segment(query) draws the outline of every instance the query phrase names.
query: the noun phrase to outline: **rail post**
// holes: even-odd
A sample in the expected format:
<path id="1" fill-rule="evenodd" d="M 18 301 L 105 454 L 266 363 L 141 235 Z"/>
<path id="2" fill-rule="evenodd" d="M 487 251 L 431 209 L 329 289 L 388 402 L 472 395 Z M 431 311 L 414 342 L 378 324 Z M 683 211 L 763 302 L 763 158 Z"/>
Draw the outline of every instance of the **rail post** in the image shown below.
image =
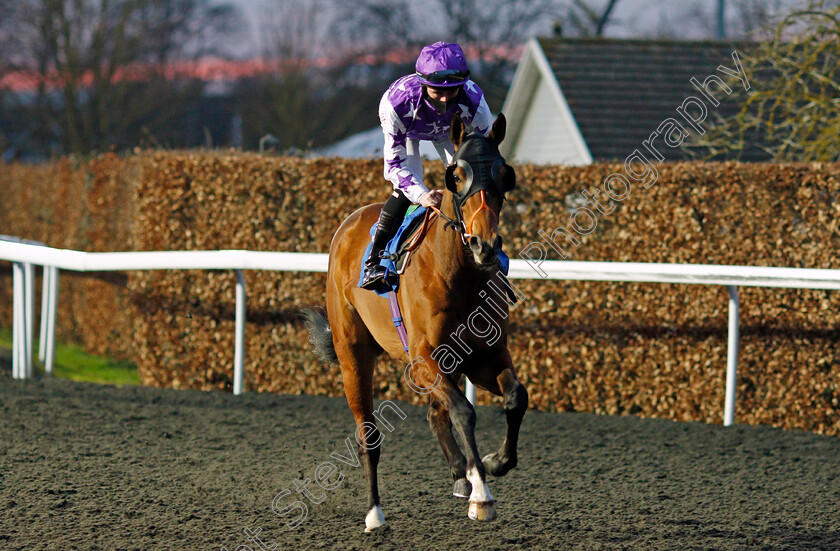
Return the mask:
<path id="1" fill-rule="evenodd" d="M 21 264 L 15 261 L 12 265 L 13 277 L 13 379 L 24 379 L 21 367 L 23 364 L 22 352 L 23 354 L 23 347 L 21 341 L 23 326 L 23 282 Z"/>
<path id="2" fill-rule="evenodd" d="M 31 263 L 19 262 L 13 262 L 13 379 L 26 379 L 31 378 L 33 373 L 32 368 L 33 302 L 34 268 Z"/>
<path id="3" fill-rule="evenodd" d="M 235 270 L 236 280 L 236 302 L 235 325 L 235 343 L 234 368 L 233 395 L 240 395 L 243 389 L 244 373 L 245 337 L 246 305 L 246 289 L 244 277 L 241 270 Z"/>
<path id="4" fill-rule="evenodd" d="M 25 374 L 25 378 L 30 379 L 33 375 L 34 311 L 34 292 L 35 268 L 33 264 L 26 262 L 23 265 L 24 291 L 24 318 Z"/>
<path id="5" fill-rule="evenodd" d="M 729 294 L 728 339 L 727 366 L 724 417 L 724 426 L 731 426 L 734 422 L 736 397 L 737 375 L 737 367 L 739 348 L 739 303 L 738 288 L 735 286 L 727 286 Z"/>
<path id="6" fill-rule="evenodd" d="M 38 358 L 41 363 L 45 362 L 46 355 L 47 325 L 47 321 L 49 313 L 49 299 L 48 301 L 50 282 L 50 266 L 43 266 L 42 279 L 41 311 L 40 332 L 38 352 Z"/>
<path id="7" fill-rule="evenodd" d="M 44 266 L 43 274 L 42 307 L 40 333 L 39 359 L 42 363 L 47 374 L 53 374 L 55 351 L 55 329 L 57 310 L 58 296 L 59 268 L 52 266 Z"/>

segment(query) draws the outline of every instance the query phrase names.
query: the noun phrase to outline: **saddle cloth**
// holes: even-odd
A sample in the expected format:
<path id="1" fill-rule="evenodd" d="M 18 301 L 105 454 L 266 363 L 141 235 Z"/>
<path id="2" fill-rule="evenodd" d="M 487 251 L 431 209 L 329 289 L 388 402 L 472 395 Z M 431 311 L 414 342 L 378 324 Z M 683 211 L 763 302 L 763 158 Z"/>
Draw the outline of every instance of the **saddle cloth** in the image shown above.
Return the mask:
<path id="1" fill-rule="evenodd" d="M 407 244 L 410 238 L 420 227 L 427 209 L 421 206 L 410 207 L 395 234 L 384 249 L 385 257 L 380 260 L 380 265 L 387 269 L 386 282 L 374 291 L 379 295 L 386 296 L 388 292 L 397 290 L 399 285 L 398 275 L 402 273 L 408 256 L 400 251 L 402 245 Z M 369 256 L 372 245 L 369 241 L 361 259 L 360 275 L 358 285 L 362 281 L 364 273 L 364 262 Z M 374 223 L 369 232 L 372 238 L 376 230 L 376 223 Z"/>
<path id="2" fill-rule="evenodd" d="M 390 291 L 396 292 L 399 286 L 399 275 L 403 273 L 410 254 L 404 251 L 413 236 L 421 227 L 426 210 L 423 206 L 413 205 L 408 211 L 394 236 L 385 247 L 385 257 L 380 260 L 380 265 L 386 268 L 387 272 L 384 284 L 373 290 L 380 296 L 386 297 Z M 360 262 L 360 273 L 357 285 L 360 285 L 364 275 L 364 262 L 370 254 L 372 243 L 368 243 Z M 506 253 L 500 250 L 498 254 L 499 263 L 503 273 L 507 276 L 509 265 L 509 259 Z M 371 227 L 369 233 L 372 238 L 376 230 L 376 221 Z"/>

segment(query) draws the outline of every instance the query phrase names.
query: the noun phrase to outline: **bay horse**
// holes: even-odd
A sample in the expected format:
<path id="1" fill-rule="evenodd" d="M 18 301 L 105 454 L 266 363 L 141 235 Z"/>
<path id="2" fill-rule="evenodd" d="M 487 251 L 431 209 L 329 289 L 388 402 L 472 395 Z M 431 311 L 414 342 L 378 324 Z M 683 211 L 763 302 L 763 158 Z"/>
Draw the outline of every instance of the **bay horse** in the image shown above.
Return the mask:
<path id="1" fill-rule="evenodd" d="M 326 316 L 313 310 L 305 312 L 311 340 L 321 358 L 340 362 L 346 397 L 357 426 L 356 439 L 368 486 L 368 508 L 364 531 L 371 531 L 385 524 L 379 496 L 377 474 L 382 436 L 377 429 L 373 398 L 375 358 L 384 351 L 395 359 L 412 361 L 405 369 L 405 380 L 415 391 L 429 395 L 428 422 L 442 449 L 454 481 L 453 495 L 469 499 L 468 518 L 489 521 L 496 517 L 495 503 L 486 482 L 485 472 L 501 477 L 517 465 L 517 441 L 521 423 L 528 404 L 528 394 L 517 378 L 507 344 L 509 305 L 506 298 L 487 301 L 494 281 L 504 280 L 497 257 L 502 241 L 497 224 L 506 193 L 515 187 L 515 173 L 497 150 L 507 130 L 505 118 L 500 113 L 487 137 L 476 133 L 469 134 L 457 114 L 451 123 L 450 136 L 456 148 L 452 164 L 447 169 L 441 207 L 402 275 L 397 295 L 408 339 L 408 353 L 404 350 L 392 320 L 388 300 L 358 286 L 362 254 L 370 240 L 369 230 L 376 221 L 382 205 L 368 205 L 352 213 L 338 228 L 330 247 L 326 297 Z M 508 429 L 499 451 L 480 459 L 475 437 L 476 412 L 458 386 L 464 375 L 477 387 L 503 397 Z"/>

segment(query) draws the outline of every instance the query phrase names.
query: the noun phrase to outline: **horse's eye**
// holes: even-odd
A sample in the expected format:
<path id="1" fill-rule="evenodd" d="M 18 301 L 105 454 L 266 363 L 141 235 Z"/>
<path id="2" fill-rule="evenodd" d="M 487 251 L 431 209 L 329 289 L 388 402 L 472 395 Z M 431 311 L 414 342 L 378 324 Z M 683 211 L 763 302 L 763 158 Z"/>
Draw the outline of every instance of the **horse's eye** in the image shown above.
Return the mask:
<path id="1" fill-rule="evenodd" d="M 459 175 L 455 174 L 454 176 L 454 180 L 456 183 L 460 183 L 461 181 L 461 179 Z"/>

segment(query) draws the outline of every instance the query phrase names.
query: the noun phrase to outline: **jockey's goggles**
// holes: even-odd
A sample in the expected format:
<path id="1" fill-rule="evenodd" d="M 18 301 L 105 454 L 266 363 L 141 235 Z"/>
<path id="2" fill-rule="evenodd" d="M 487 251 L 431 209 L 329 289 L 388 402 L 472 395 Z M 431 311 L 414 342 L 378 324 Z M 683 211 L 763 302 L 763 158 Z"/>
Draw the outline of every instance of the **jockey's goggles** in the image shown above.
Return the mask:
<path id="1" fill-rule="evenodd" d="M 457 70 L 441 70 L 430 73 L 416 73 L 420 78 L 432 85 L 450 85 L 461 84 L 466 81 L 470 74 L 469 70 L 465 71 Z"/>

